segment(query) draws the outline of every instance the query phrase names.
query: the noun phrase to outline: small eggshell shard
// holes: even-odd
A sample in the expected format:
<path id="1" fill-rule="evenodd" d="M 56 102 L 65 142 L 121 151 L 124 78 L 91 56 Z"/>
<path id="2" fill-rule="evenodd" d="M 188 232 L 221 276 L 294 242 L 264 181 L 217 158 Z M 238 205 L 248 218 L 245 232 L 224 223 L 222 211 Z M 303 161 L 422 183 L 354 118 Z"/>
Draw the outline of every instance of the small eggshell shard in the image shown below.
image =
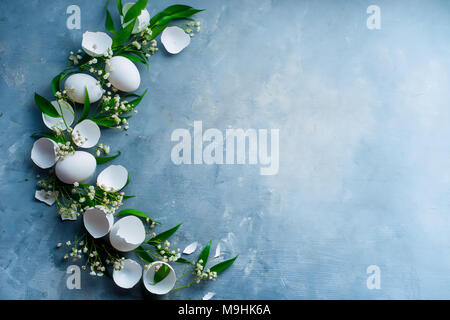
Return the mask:
<path id="1" fill-rule="evenodd" d="M 150 15 L 148 11 L 144 8 L 141 12 L 139 16 L 137 17 L 136 22 L 133 28 L 132 33 L 133 34 L 139 33 L 145 30 L 145 29 L 148 25 L 150 21 Z M 124 5 L 122 10 L 123 14 L 121 17 L 121 22 L 124 28 L 125 27 L 132 22 L 128 22 L 125 24 L 123 24 L 123 20 L 125 15 L 130 8 L 134 5 L 134 2 L 132 2 Z"/>
<path id="2" fill-rule="evenodd" d="M 56 101 L 51 102 L 55 109 L 63 117 L 58 117 L 54 118 L 42 113 L 42 118 L 45 125 L 50 129 L 56 128 L 62 130 L 66 130 L 74 122 L 75 113 L 72 107 L 67 101 L 61 100 L 60 102 Z"/>
<path id="3" fill-rule="evenodd" d="M 216 248 L 214 258 L 218 258 L 221 254 L 221 247 L 219 242 Z"/>
<path id="4" fill-rule="evenodd" d="M 143 279 L 144 285 L 146 289 L 150 292 L 154 294 L 162 295 L 167 293 L 172 290 L 176 282 L 176 275 L 174 269 L 170 265 L 162 261 L 152 262 L 147 270 L 144 270 Z M 162 264 L 164 264 L 169 267 L 170 271 L 168 275 L 163 279 L 155 284 L 154 281 L 155 267 Z"/>
<path id="5" fill-rule="evenodd" d="M 190 36 L 182 29 L 178 27 L 175 26 L 171 27 L 167 27 L 162 33 L 161 37 L 161 41 L 168 52 L 172 54 L 176 54 L 182 51 L 186 47 L 190 44 Z"/>
<path id="6" fill-rule="evenodd" d="M 87 152 L 81 151 L 76 151 L 75 153 L 65 156 L 65 158 L 58 161 L 55 167 L 55 173 L 59 180 L 67 184 L 72 184 L 75 182 L 82 182 L 86 180 L 91 177 L 94 173 L 96 168 L 96 161 L 95 157 L 91 154 Z"/>
<path id="7" fill-rule="evenodd" d="M 111 230 L 110 235 L 110 241 L 112 246 L 119 251 L 124 252 L 132 251 L 138 247 L 145 239 L 146 234 L 144 226 L 140 219 L 134 216 L 128 216 L 121 219 L 116 222 Z"/>
<path id="8" fill-rule="evenodd" d="M 35 141 L 32 148 L 31 153 L 31 158 L 34 163 L 39 167 L 43 169 L 47 169 L 52 167 L 56 163 L 57 159 L 56 149 L 57 145 L 54 141 L 48 138 L 43 137 Z"/>
<path id="9" fill-rule="evenodd" d="M 72 212 L 65 212 L 60 215 L 61 216 L 61 220 L 66 221 L 64 220 L 69 220 L 73 221 L 77 220 L 77 214 Z"/>
<path id="10" fill-rule="evenodd" d="M 78 146 L 82 148 L 90 148 L 96 145 L 100 139 L 101 133 L 99 126 L 91 120 L 87 119 L 79 123 L 73 128 L 72 135 L 72 139 L 74 143 Z"/>
<path id="11" fill-rule="evenodd" d="M 114 269 L 113 274 L 113 279 L 116 284 L 120 287 L 127 289 L 134 287 L 139 281 L 142 276 L 142 267 L 135 261 L 131 259 L 125 259 L 123 262 L 123 267 L 119 270 Z"/>
<path id="12" fill-rule="evenodd" d="M 49 206 L 52 206 L 55 202 L 56 200 L 54 194 L 50 191 L 46 191 L 42 189 L 43 190 L 36 190 L 35 194 L 35 198 L 40 201 L 43 202 Z"/>
<path id="13" fill-rule="evenodd" d="M 84 225 L 87 231 L 95 238 L 100 238 L 106 235 L 110 231 L 112 226 L 114 222 L 114 218 L 113 214 L 105 213 L 101 208 L 95 207 L 97 208 L 90 208 L 85 211 L 83 215 L 83 219 Z"/>
<path id="14" fill-rule="evenodd" d="M 214 292 L 208 292 L 207 295 L 206 293 L 202 299 L 203 300 L 209 300 L 216 295 L 215 294 Z"/>
<path id="15" fill-rule="evenodd" d="M 70 99 L 78 103 L 83 104 L 85 99 L 85 89 L 86 87 L 88 92 L 89 98 L 91 103 L 97 102 L 101 98 L 103 93 L 102 88 L 95 78 L 89 75 L 81 73 L 77 73 L 68 77 L 65 82 L 64 86 Z"/>
<path id="16" fill-rule="evenodd" d="M 138 89 L 140 84 L 140 76 L 139 72 L 137 68 L 133 62 L 127 58 L 122 56 L 115 56 L 109 59 L 109 64 L 106 64 L 105 69 L 106 73 L 109 74 L 108 81 L 116 88 L 124 92 L 130 92 L 134 91 Z"/>
<path id="17" fill-rule="evenodd" d="M 196 249 L 198 245 L 198 241 L 194 242 L 190 244 L 183 250 L 183 254 L 187 254 L 188 255 L 193 253 Z"/>
<path id="18" fill-rule="evenodd" d="M 121 190 L 126 184 L 128 179 L 128 172 L 126 168 L 120 165 L 111 165 L 106 168 L 98 175 L 97 180 L 97 185 L 103 189 L 103 190 L 112 192 Z"/>
<path id="19" fill-rule="evenodd" d="M 96 57 L 108 55 L 112 45 L 112 38 L 107 34 L 103 32 L 93 32 L 87 31 L 83 33 L 82 43 L 82 47 L 85 52 L 92 57 Z"/>

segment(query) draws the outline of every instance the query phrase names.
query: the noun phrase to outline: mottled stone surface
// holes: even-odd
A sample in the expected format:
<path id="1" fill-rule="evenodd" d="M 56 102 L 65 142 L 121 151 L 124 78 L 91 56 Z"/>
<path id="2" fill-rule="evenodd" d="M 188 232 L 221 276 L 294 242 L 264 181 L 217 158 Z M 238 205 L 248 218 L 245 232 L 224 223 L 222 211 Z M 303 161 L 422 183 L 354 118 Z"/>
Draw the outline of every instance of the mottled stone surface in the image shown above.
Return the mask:
<path id="1" fill-rule="evenodd" d="M 180 55 L 169 56 L 160 45 L 160 53 L 153 57 L 149 69 L 140 66 L 142 80 L 140 92 L 149 87 L 149 93 L 139 107 L 139 114 L 130 120 L 129 136 L 113 131 L 103 133 L 101 141 L 124 153 L 115 161 L 129 168 L 133 181 L 126 191 L 137 196 L 126 206 L 150 212 L 167 227 L 183 222 L 183 226 L 171 242 L 183 247 L 193 241 L 221 243 L 226 257 L 240 255 L 235 265 L 216 282 L 172 293 L 163 299 L 200 298 L 208 291 L 217 292 L 215 299 L 307 299 L 450 298 L 450 188 L 449 125 L 450 5 L 448 1 L 389 0 L 329 1 L 248 0 L 242 1 L 183 1 L 206 11 L 198 15 L 203 29 Z M 50 1 L 22 0 L 0 2 L 0 195 L 0 299 L 116 299 L 152 298 L 139 286 L 131 290 L 121 290 L 108 278 L 93 278 L 83 272 L 81 290 L 68 290 L 65 283 L 67 263 L 62 261 L 63 251 L 55 249 L 56 242 L 69 240 L 81 222 L 61 222 L 53 209 L 33 199 L 37 171 L 29 157 L 34 132 L 45 130 L 33 100 L 34 91 L 50 97 L 50 79 L 65 66 L 68 52 L 79 48 L 83 31 L 104 30 L 104 1 Z M 280 170 L 276 176 L 261 176 L 256 165 L 174 165 L 170 159 L 172 131 L 178 128 L 192 128 L 194 120 L 202 120 L 204 128 L 280 128 Z M 373 263 L 381 268 L 381 290 L 368 290 L 366 286 L 366 268 Z M 81 7 L 81 30 L 68 30 L 66 8 L 73 3 Z M 372 3 L 381 7 L 381 30 L 368 30 L 366 9 Z M 150 1 L 149 10 L 151 15 L 167 6 L 167 0 Z"/>

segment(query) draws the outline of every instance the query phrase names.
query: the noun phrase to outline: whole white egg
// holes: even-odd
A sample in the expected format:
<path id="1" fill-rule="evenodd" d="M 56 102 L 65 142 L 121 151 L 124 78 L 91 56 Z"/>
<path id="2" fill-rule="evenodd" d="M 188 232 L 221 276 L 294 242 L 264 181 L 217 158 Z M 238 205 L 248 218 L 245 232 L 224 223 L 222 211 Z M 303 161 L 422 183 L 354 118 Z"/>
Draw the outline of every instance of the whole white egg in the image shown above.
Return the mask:
<path id="1" fill-rule="evenodd" d="M 93 77 L 89 75 L 81 73 L 77 73 L 70 76 L 66 79 L 64 87 L 67 91 L 69 98 L 78 103 L 83 104 L 85 99 L 85 89 L 86 87 L 89 95 L 89 99 L 91 103 L 97 102 L 101 98 L 103 93 L 101 86 L 97 84 L 97 80 Z"/>
<path id="2" fill-rule="evenodd" d="M 75 182 L 82 182 L 86 180 L 91 177 L 94 173 L 96 168 L 96 161 L 95 157 L 91 154 L 87 152 L 81 151 L 76 151 L 75 153 L 67 156 L 63 159 L 57 162 L 55 169 L 55 173 L 59 180 L 67 184 L 72 184 Z"/>
<path id="3" fill-rule="evenodd" d="M 127 58 L 120 56 L 114 56 L 109 60 L 109 64 L 106 64 L 105 71 L 109 74 L 108 81 L 116 88 L 124 92 L 131 92 L 137 90 L 140 84 L 140 75 L 138 70 L 134 63 Z"/>

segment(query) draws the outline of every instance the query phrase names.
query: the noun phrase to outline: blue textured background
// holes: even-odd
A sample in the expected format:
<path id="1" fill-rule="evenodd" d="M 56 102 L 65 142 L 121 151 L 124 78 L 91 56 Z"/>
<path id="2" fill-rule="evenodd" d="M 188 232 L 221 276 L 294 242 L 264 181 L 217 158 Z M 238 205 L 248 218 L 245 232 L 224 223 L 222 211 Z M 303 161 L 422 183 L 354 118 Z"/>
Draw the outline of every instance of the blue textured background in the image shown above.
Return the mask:
<path id="1" fill-rule="evenodd" d="M 140 67 L 142 80 L 140 92 L 149 87 L 149 93 L 139 108 L 140 113 L 130 121 L 129 136 L 113 131 L 103 133 L 101 141 L 124 153 L 117 161 L 129 168 L 133 181 L 126 191 L 138 195 L 125 206 L 151 212 L 168 227 L 184 221 L 173 242 L 182 247 L 195 240 L 221 242 L 227 258 L 239 253 L 239 260 L 218 281 L 174 293 L 163 298 L 201 298 L 207 291 L 215 291 L 217 299 L 249 298 L 292 299 L 450 298 L 450 189 L 449 124 L 450 2 L 443 1 L 281 1 L 259 0 L 231 1 L 191 0 L 184 3 L 207 10 L 198 15 L 203 29 L 180 55 L 168 56 L 160 46 L 160 53 L 152 58 L 149 71 Z M 65 66 L 68 52 L 79 48 L 83 31 L 104 31 L 105 1 L 10 0 L 0 2 L 0 151 L 0 298 L 29 299 L 70 299 L 139 298 L 147 296 L 140 286 L 124 291 L 107 278 L 93 278 L 83 272 L 81 290 L 66 290 L 66 263 L 55 246 L 56 242 L 69 240 L 78 223 L 61 222 L 53 209 L 33 200 L 37 170 L 28 156 L 33 142 L 30 134 L 45 129 L 32 99 L 35 91 L 50 97 L 50 80 Z M 202 120 L 205 128 L 280 128 L 280 170 L 277 176 L 260 176 L 258 166 L 242 165 L 223 166 L 191 165 L 174 166 L 170 158 L 170 133 L 177 128 L 191 128 L 194 120 Z M 371 31 L 366 28 L 366 8 L 372 3 L 381 6 L 382 30 Z M 381 290 L 367 290 L 366 285 L 366 267 L 372 264 L 381 267 Z M 66 9 L 72 3 L 81 7 L 81 30 L 68 30 Z M 167 6 L 169 1 L 157 0 L 148 5 L 151 15 Z M 117 18 L 114 3 L 111 8 Z"/>

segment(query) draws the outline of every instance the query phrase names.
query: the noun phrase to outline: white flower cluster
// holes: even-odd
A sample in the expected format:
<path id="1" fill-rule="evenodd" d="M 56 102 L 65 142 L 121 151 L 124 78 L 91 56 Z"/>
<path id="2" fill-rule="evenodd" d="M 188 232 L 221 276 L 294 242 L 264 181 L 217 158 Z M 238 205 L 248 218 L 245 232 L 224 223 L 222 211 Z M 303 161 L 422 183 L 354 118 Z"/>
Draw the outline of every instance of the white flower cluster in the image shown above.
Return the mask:
<path id="1" fill-rule="evenodd" d="M 170 249 L 170 242 L 166 240 L 163 244 L 163 246 L 159 245 L 156 247 L 157 251 L 162 257 L 162 261 L 165 262 L 174 262 L 178 260 L 181 256 L 181 255 L 179 247 L 177 250 Z"/>
<path id="2" fill-rule="evenodd" d="M 202 280 L 211 280 L 215 281 L 217 278 L 217 272 L 211 272 L 210 269 L 206 269 L 206 270 L 207 271 L 203 272 L 204 267 L 202 266 L 203 260 L 201 258 L 195 266 L 195 268 L 193 274 L 196 275 L 195 282 L 198 283 Z"/>

